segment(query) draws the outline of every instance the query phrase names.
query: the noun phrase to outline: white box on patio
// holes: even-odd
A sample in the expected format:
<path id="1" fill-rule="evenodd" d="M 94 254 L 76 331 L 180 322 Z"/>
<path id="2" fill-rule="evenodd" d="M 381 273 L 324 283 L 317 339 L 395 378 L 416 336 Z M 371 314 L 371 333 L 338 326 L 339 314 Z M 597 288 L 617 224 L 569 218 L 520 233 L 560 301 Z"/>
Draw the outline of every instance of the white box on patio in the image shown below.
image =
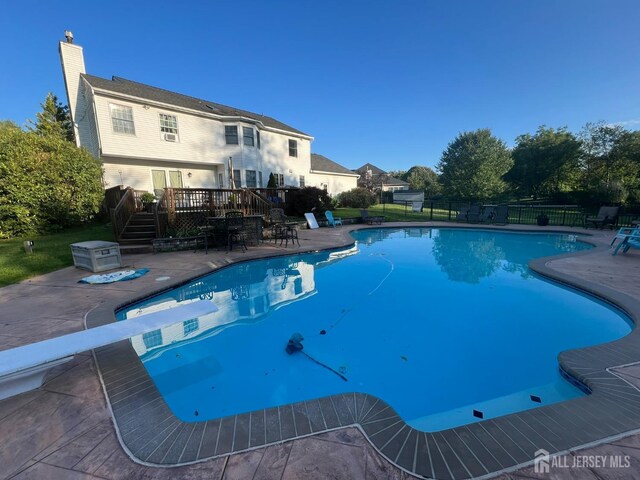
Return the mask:
<path id="1" fill-rule="evenodd" d="M 99 272 L 121 267 L 121 255 L 118 243 L 103 241 L 86 241 L 77 243 L 71 244 L 72 253 L 75 267 L 85 269 L 94 272 Z"/>

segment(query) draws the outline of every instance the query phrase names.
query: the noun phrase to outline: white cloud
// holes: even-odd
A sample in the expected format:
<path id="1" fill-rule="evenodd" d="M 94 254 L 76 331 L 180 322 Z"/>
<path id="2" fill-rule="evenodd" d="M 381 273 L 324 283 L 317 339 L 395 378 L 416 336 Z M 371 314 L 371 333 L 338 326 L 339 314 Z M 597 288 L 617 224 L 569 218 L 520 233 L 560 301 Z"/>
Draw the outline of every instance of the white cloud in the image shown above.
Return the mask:
<path id="1" fill-rule="evenodd" d="M 613 126 L 624 126 L 622 127 L 640 125 L 640 119 L 629 119 L 629 120 L 614 122 L 608 124 L 608 125 Z"/>

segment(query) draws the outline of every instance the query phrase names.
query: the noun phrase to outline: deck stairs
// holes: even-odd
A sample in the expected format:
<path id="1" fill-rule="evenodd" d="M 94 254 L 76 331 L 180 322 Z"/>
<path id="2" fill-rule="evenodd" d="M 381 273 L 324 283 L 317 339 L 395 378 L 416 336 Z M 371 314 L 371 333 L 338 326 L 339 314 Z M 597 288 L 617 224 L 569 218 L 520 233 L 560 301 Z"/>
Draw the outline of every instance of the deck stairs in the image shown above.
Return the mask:
<path id="1" fill-rule="evenodd" d="M 152 245 L 152 241 L 156 236 L 154 214 L 145 212 L 136 212 L 131 217 L 118 239 L 120 246 L 121 253 L 149 253 L 153 251 Z"/>

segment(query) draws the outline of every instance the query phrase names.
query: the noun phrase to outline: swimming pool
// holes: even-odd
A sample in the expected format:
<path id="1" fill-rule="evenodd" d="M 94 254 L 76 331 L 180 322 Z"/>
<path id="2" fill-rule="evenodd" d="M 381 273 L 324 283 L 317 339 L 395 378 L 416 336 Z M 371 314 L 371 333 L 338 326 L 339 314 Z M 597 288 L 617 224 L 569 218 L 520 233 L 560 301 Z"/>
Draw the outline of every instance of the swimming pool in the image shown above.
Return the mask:
<path id="1" fill-rule="evenodd" d="M 556 356 L 560 351 L 592 345 L 620 338 L 631 330 L 628 318 L 597 300 L 538 278 L 527 267 L 528 259 L 590 248 L 568 235 L 506 233 L 470 229 L 366 229 L 354 233 L 358 246 L 352 249 L 278 258 L 235 265 L 117 313 L 121 319 L 201 298 L 213 299 L 221 312 L 165 328 L 131 340 L 136 350 L 173 413 L 184 421 L 198 421 L 345 392 L 365 392 L 387 401 L 405 421 L 419 430 L 432 431 L 493 417 L 578 396 L 584 394 L 559 376 Z M 299 354 L 287 355 L 283 348 L 294 331 L 304 335 L 304 351 L 349 380 Z"/>

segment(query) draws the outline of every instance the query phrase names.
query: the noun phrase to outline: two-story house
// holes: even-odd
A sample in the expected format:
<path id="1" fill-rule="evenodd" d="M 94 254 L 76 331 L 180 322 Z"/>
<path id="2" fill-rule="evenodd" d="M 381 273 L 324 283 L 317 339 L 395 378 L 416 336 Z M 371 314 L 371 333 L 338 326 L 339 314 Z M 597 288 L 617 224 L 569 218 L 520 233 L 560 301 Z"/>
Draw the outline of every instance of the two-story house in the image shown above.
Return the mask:
<path id="1" fill-rule="evenodd" d="M 71 116 L 74 125 L 76 142 L 102 161 L 104 171 L 103 180 L 105 188 L 121 185 L 130 186 L 137 190 L 151 191 L 165 187 L 214 188 L 266 187 L 270 173 L 274 175 L 278 186 L 314 186 L 326 188 L 331 195 L 356 187 L 358 175 L 332 162 L 332 168 L 319 172 L 312 168 L 311 147 L 313 137 L 273 118 L 120 78 L 104 79 L 86 73 L 82 46 L 74 45 L 72 32 L 65 32 L 68 41 L 60 42 L 59 49 Z"/>

